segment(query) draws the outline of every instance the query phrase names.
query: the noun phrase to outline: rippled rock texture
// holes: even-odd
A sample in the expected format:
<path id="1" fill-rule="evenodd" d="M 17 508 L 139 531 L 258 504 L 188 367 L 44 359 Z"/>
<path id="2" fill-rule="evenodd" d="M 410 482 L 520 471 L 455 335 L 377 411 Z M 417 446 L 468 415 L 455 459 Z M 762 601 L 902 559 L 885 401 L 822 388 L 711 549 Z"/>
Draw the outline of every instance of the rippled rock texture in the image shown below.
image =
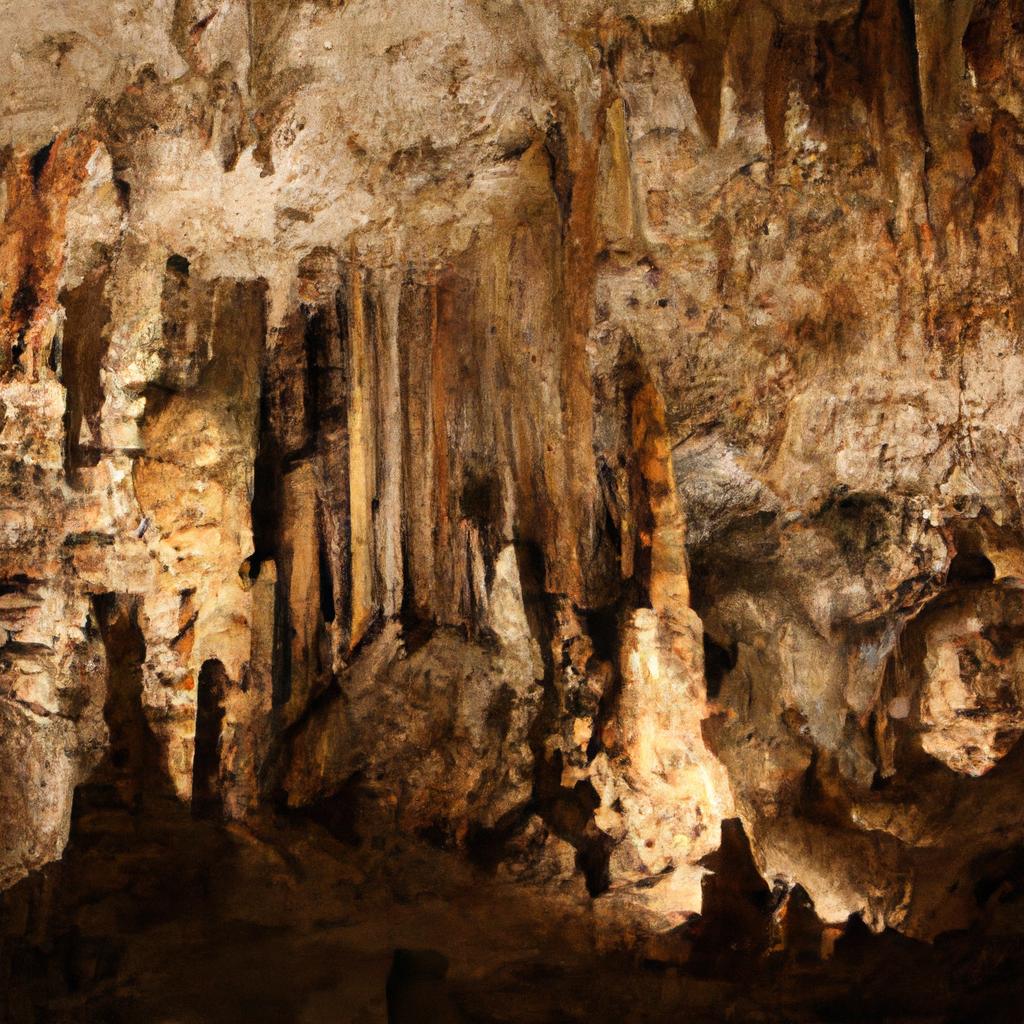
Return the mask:
<path id="1" fill-rule="evenodd" d="M 648 936 L 694 925 L 731 823 L 779 916 L 806 914 L 825 953 L 849 921 L 925 941 L 983 920 L 994 869 L 1024 838 L 1020 735 L 1024 733 L 1022 223 L 1024 8 L 1017 0 L 394 0 L 45 0 L 6 11 L 2 56 L 0 302 L 0 888 L 60 859 L 82 794 L 128 811 L 159 795 L 228 822 L 307 811 L 358 842 L 415 835 L 526 884 L 583 892 L 607 927 Z"/>

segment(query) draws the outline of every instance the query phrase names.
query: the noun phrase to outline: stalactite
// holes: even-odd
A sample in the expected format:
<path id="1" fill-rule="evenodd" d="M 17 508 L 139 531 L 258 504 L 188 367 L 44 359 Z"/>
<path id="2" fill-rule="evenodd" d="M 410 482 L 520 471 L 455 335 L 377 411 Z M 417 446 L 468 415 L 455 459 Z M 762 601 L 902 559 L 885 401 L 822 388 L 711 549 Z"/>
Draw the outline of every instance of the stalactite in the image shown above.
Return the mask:
<path id="1" fill-rule="evenodd" d="M 75 945 L 110 909 L 86 913 L 98 850 L 112 861 L 198 840 L 193 869 L 237 858 L 241 892 L 262 872 L 268 907 L 286 890 L 330 946 L 336 925 L 304 903 L 316 880 L 324 903 L 359 916 L 368 887 L 415 892 L 428 858 L 469 871 L 514 919 L 511 882 L 586 919 L 587 948 L 672 968 L 730 988 L 732 1016 L 834 1019 L 835 959 L 923 964 L 922 942 L 979 982 L 945 988 L 941 1012 L 913 1003 L 907 1019 L 993 1017 L 979 995 L 1018 936 L 1019 763 L 1024 751 L 1021 391 L 1021 13 L 1015 0 L 744 0 L 485 3 L 183 0 L 101 15 L 85 0 L 11 14 L 0 173 L 0 888 L 67 885 L 82 906 L 42 915 L 68 946 L 69 990 L 14 1019 L 66 1013 L 120 1020 L 123 969 Z M 438 1012 L 498 1019 L 474 984 L 523 984 L 459 957 L 378 949 L 382 998 L 401 1017 L 422 998 Z M 799 978 L 822 990 L 776 1005 Z M 317 1014 L 284 1000 L 281 1019 Z M 572 1018 L 605 1019 L 592 1000 Z"/>

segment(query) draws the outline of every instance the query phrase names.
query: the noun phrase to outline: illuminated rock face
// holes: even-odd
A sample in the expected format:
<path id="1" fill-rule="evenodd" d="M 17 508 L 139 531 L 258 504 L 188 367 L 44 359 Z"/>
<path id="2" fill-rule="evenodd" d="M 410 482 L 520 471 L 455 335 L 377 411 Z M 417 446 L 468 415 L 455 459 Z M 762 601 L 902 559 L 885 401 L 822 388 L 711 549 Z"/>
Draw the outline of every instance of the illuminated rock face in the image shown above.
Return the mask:
<path id="1" fill-rule="evenodd" d="M 1010 0 L 819 2 L 351 2 L 198 0 L 129 5 L 73 0 L 16 11 L 5 33 L 0 262 L 0 886 L 62 855 L 76 786 L 101 779 L 129 803 L 152 789 L 236 819 L 270 804 L 299 808 L 353 800 L 373 827 L 421 833 L 471 851 L 484 842 L 511 874 L 563 882 L 574 866 L 602 906 L 664 929 L 701 910 L 702 881 L 726 820 L 740 819 L 764 880 L 783 891 L 801 885 L 826 923 L 856 915 L 924 937 L 964 923 L 972 908 L 947 892 L 984 854 L 1021 840 L 1016 742 L 1021 734 L 1022 426 L 1020 125 L 1024 64 L 1017 7 Z"/>
<path id="2" fill-rule="evenodd" d="M 919 636 L 918 670 L 923 678 L 911 681 L 907 694 L 898 694 L 889 704 L 889 715 L 903 711 L 906 718 L 916 695 L 923 750 L 955 771 L 977 777 L 989 772 L 1011 749 L 1024 731 L 1021 703 L 1020 637 L 1021 595 L 1019 591 L 988 587 L 966 593 L 960 602 L 944 601 L 933 610 L 923 613 L 915 630 Z"/>

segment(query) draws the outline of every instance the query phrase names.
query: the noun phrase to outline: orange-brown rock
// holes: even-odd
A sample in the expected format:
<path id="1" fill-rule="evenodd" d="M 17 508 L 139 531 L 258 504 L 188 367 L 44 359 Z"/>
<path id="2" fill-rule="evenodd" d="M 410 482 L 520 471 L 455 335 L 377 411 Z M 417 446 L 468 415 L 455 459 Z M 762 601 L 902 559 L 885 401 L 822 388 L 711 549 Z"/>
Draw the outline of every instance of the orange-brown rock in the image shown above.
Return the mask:
<path id="1" fill-rule="evenodd" d="M 738 849 L 754 866 L 743 891 L 774 902 L 754 945 L 819 948 L 852 918 L 926 941 L 988 913 L 970 893 L 989 863 L 1024 842 L 1018 775 L 1024 722 L 1021 283 L 1024 17 L 1016 0 L 561 0 L 397 0 L 182 0 L 143 4 L 44 0 L 10 15 L 4 45 L 0 273 L 0 889 L 62 857 L 76 800 L 98 786 L 124 811 L 154 792 L 238 823 L 267 811 L 361 814 L 382 833 L 413 833 L 490 862 L 506 877 L 588 889 L 598 919 L 645 936 L 692 924 Z"/>

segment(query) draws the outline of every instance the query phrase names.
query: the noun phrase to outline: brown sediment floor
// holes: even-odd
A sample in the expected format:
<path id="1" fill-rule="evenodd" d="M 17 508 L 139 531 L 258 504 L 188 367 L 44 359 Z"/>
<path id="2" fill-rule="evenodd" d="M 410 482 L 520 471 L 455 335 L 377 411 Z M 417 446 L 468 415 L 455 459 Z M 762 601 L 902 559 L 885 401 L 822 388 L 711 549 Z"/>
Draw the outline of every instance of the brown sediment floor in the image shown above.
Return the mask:
<path id="1" fill-rule="evenodd" d="M 992 894 L 986 931 L 943 936 L 933 946 L 851 925 L 824 962 L 811 942 L 815 919 L 789 921 L 771 933 L 771 899 L 751 885 L 742 863 L 745 840 L 725 844 L 736 862 L 705 880 L 705 916 L 668 935 L 631 936 L 614 895 L 592 900 L 580 884 L 557 892 L 502 878 L 423 842 L 344 842 L 313 821 L 268 817 L 248 827 L 197 819 L 172 801 L 154 801 L 139 815 L 118 807 L 80 807 L 65 858 L 6 893 L 3 906 L 4 1021 L 63 1024 L 212 1024 L 261 1021 L 303 1024 L 455 1021 L 521 1024 L 682 1021 L 1019 1021 L 1022 992 L 1024 891 L 1008 882 Z M 763 942 L 774 933 L 778 946 L 766 953 Z"/>

